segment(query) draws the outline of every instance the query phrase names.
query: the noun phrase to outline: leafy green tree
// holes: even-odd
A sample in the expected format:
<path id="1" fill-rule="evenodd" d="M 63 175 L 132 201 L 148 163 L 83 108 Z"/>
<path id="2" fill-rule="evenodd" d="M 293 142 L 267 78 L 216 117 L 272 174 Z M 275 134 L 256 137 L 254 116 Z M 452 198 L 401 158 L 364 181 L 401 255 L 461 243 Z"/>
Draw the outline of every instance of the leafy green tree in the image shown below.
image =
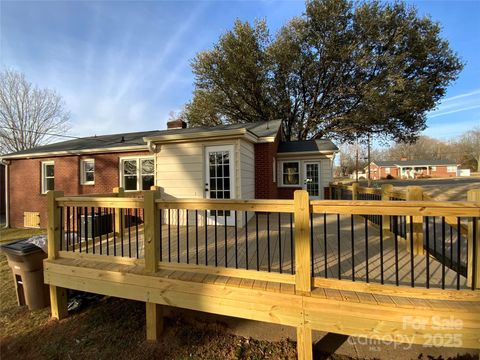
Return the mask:
<path id="1" fill-rule="evenodd" d="M 311 137 L 334 136 L 347 141 L 373 134 L 398 141 L 413 141 L 426 126 L 425 114 L 434 108 L 450 82 L 456 78 L 463 65 L 440 35 L 440 26 L 428 18 L 419 17 L 415 9 L 402 3 L 367 2 L 356 6 L 348 0 L 307 0 L 305 13 L 284 25 L 274 37 L 270 36 L 265 21 L 257 21 L 253 24 L 237 20 L 232 30 L 223 34 L 213 48 L 198 54 L 192 64 L 196 80 L 193 100 L 186 105 L 184 116 L 192 126 L 249 122 L 261 120 L 282 119 L 284 133 L 287 139 L 306 139 Z"/>

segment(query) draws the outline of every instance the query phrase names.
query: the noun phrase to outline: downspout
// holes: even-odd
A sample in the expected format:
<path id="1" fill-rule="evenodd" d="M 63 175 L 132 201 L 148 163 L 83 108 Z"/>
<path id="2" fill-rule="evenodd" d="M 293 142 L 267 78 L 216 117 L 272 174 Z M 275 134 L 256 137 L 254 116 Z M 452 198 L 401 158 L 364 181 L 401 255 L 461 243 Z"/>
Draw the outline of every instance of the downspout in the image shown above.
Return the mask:
<path id="1" fill-rule="evenodd" d="M 5 166 L 5 228 L 8 228 L 9 226 L 9 190 L 8 173 L 9 167 L 8 169 L 9 162 L 1 159 L 1 163 Z"/>

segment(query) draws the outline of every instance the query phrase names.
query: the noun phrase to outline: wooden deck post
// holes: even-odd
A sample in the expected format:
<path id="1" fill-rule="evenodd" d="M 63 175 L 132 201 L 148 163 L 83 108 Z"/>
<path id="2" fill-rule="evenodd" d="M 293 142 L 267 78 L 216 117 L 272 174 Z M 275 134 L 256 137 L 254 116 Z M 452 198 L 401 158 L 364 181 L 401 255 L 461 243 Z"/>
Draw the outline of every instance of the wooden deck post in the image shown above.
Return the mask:
<path id="1" fill-rule="evenodd" d="M 353 184 L 352 182 L 352 200 L 358 200 L 358 192 L 359 184 L 358 182 L 354 182 Z"/>
<path id="2" fill-rule="evenodd" d="M 65 194 L 60 191 L 48 191 L 47 196 L 48 218 L 48 226 L 47 230 L 48 240 L 47 244 L 48 248 L 48 260 L 55 260 L 58 256 L 62 234 L 61 229 L 63 225 L 61 222 L 61 208 L 57 207 L 56 198 L 61 197 Z M 68 316 L 67 303 L 67 296 L 66 289 L 60 287 L 49 285 L 50 291 L 51 314 L 52 318 L 58 319 L 60 320 Z"/>
<path id="3" fill-rule="evenodd" d="M 123 209 L 117 209 L 115 212 L 115 220 L 114 218 L 115 223 L 115 227 L 116 231 L 115 231 L 117 235 L 121 235 L 124 230 L 123 227 L 124 223 L 124 219 L 123 215 L 124 213 Z M 120 187 L 114 187 L 113 189 L 113 193 L 117 193 L 117 197 L 124 197 L 124 188 Z"/>
<path id="4" fill-rule="evenodd" d="M 313 360 L 313 348 L 312 329 L 304 325 L 297 327 L 297 354 L 299 360 Z"/>
<path id="5" fill-rule="evenodd" d="M 160 242 L 160 224 L 159 211 L 156 206 L 155 201 L 159 196 L 159 191 L 149 190 L 144 192 L 144 239 L 145 243 L 144 247 L 145 251 L 145 268 L 146 272 L 155 273 L 158 269 Z M 146 305 L 146 340 L 157 341 L 163 330 L 163 309 L 161 305 L 147 302 Z"/>
<path id="6" fill-rule="evenodd" d="M 407 242 L 406 244 L 407 248 L 407 252 L 409 252 L 413 249 L 414 255 L 424 255 L 423 232 L 423 216 L 407 216 L 406 222 L 407 226 Z M 406 201 L 423 201 L 423 189 L 418 186 L 407 186 Z M 413 230 L 411 233 L 411 227 Z"/>
<path id="7" fill-rule="evenodd" d="M 471 218 L 468 223 L 467 253 L 468 264 L 467 265 L 467 285 L 476 289 L 480 289 L 480 220 L 478 219 L 475 220 Z M 472 189 L 467 192 L 467 201 L 473 201 L 480 202 L 480 189 Z"/>
<path id="8" fill-rule="evenodd" d="M 309 196 L 307 191 L 303 190 L 298 190 L 294 192 L 294 208 L 295 230 L 294 238 L 295 244 L 295 289 L 297 294 L 310 295 L 311 289 L 312 276 L 311 271 L 311 256 L 310 233 L 309 229 L 310 225 L 310 219 Z"/>
<path id="9" fill-rule="evenodd" d="M 390 227 L 391 223 L 391 219 L 390 215 L 383 215 L 382 218 L 382 231 L 384 239 L 389 239 L 391 234 Z M 394 188 L 392 184 L 382 184 L 381 189 L 381 200 L 384 201 L 390 201 L 390 195 Z"/>

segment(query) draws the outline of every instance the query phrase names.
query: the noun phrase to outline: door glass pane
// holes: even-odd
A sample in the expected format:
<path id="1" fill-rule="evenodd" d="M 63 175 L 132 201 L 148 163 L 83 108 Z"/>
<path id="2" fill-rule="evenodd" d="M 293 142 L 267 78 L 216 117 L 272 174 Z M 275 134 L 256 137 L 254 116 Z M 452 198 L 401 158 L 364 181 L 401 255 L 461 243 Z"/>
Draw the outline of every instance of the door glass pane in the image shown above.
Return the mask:
<path id="1" fill-rule="evenodd" d="M 306 167 L 306 187 L 308 192 L 310 196 L 319 196 L 319 175 L 318 177 L 319 169 L 318 164 L 307 164 Z"/>
<path id="2" fill-rule="evenodd" d="M 54 178 L 47 178 L 46 181 L 46 188 L 47 192 L 49 190 L 54 190 Z"/>

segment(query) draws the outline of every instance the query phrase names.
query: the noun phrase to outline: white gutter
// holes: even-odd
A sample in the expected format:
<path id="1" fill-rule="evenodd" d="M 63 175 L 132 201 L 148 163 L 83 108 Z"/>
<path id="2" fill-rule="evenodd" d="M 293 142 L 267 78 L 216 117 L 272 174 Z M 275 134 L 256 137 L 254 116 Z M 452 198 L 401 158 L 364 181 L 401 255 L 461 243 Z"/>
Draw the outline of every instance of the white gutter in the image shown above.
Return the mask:
<path id="1" fill-rule="evenodd" d="M 34 153 L 22 154 L 7 156 L 0 157 L 0 160 L 9 159 L 24 159 L 46 157 L 64 156 L 73 155 L 104 153 L 128 152 L 133 151 L 140 151 L 144 150 L 147 151 L 149 150 L 147 144 L 143 145 L 129 146 L 121 147 L 103 148 L 91 149 L 69 150 L 62 151 L 42 152 Z"/>

